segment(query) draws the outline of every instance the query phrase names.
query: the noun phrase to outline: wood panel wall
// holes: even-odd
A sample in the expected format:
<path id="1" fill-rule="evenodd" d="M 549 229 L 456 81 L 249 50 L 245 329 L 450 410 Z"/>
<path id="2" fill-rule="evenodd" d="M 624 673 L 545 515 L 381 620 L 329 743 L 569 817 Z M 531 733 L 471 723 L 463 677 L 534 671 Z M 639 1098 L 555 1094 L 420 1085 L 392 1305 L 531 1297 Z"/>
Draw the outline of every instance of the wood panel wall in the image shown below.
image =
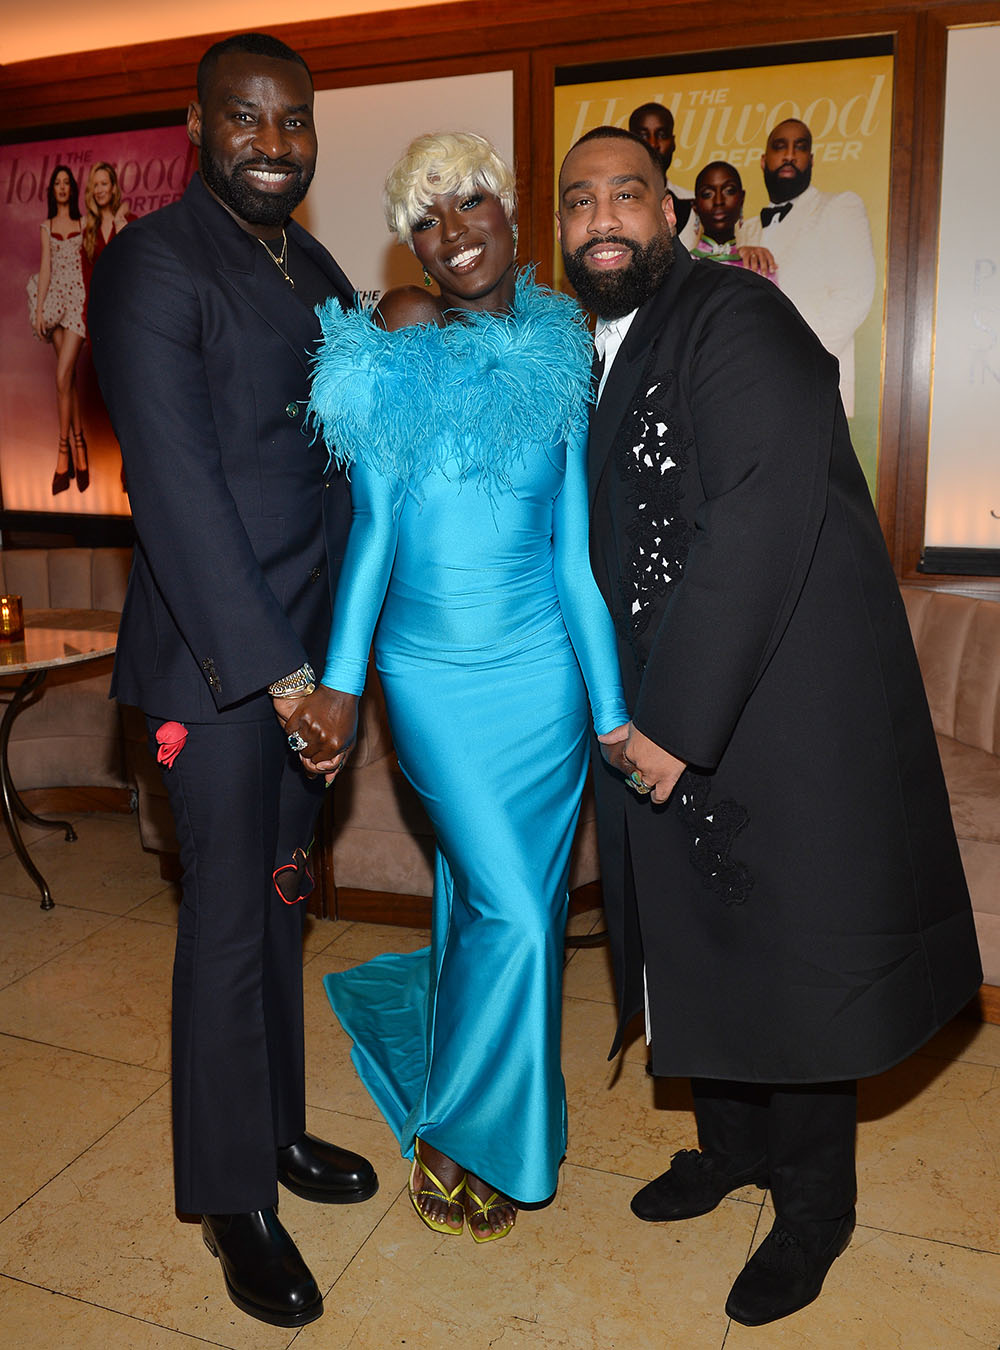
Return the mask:
<path id="1" fill-rule="evenodd" d="M 898 576 L 915 580 L 923 538 L 947 33 L 950 26 L 1000 21 L 1000 3 L 949 0 L 798 0 L 757 7 L 734 0 L 662 0 L 659 4 L 620 0 L 469 0 L 460 4 L 437 5 L 323 21 L 268 26 L 309 60 L 318 89 L 502 69 L 514 71 L 515 123 L 522 239 L 530 242 L 543 279 L 550 268 L 553 164 L 552 87 L 556 67 L 664 54 L 703 52 L 877 34 L 891 35 L 896 56 L 878 511 Z M 213 34 L 24 62 L 0 68 L 0 124 L 3 140 L 16 141 L 56 132 L 76 134 L 183 110 L 191 96 L 195 66 L 206 45 L 225 34 Z"/>

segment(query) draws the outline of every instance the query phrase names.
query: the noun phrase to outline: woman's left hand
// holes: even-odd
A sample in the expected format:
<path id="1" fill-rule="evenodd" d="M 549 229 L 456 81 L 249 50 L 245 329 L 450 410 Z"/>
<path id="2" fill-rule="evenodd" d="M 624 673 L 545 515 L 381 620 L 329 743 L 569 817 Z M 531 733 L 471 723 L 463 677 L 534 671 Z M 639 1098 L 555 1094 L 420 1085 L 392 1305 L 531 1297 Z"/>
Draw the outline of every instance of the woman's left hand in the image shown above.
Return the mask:
<path id="1" fill-rule="evenodd" d="M 630 772 L 630 768 L 626 768 L 623 756 L 625 746 L 631 727 L 631 723 L 624 723 L 605 734 L 599 734 L 597 738 L 601 746 L 602 757 L 612 767 L 626 775 Z"/>
<path id="2" fill-rule="evenodd" d="M 685 762 L 679 759 L 655 743 L 630 723 L 628 737 L 622 752 L 626 776 L 637 774 L 642 785 L 649 790 L 649 794 L 653 803 L 660 804 L 667 801 L 686 766 Z"/>
<path id="3" fill-rule="evenodd" d="M 777 266 L 774 256 L 770 250 L 762 246 L 740 245 L 737 250 L 743 262 L 744 267 L 749 270 L 765 276 L 774 274 L 777 270 Z"/>

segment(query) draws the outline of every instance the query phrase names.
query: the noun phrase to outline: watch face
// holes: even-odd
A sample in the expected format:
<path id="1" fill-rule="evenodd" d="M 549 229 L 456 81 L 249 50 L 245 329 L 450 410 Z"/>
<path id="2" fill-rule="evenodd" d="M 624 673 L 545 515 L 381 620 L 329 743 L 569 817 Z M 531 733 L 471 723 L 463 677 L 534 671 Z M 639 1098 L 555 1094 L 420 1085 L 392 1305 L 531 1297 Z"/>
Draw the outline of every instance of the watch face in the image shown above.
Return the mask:
<path id="1" fill-rule="evenodd" d="M 315 691 L 315 674 L 311 666 L 307 663 L 302 667 L 268 686 L 268 692 L 274 697 L 296 693 L 309 694 Z"/>

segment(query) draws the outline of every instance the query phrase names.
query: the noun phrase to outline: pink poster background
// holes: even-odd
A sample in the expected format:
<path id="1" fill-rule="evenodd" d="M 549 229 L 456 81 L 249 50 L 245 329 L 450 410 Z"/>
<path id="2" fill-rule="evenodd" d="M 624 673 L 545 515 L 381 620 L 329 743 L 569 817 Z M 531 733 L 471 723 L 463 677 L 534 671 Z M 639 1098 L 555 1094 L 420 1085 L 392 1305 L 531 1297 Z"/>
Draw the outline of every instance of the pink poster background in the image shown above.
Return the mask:
<path id="1" fill-rule="evenodd" d="M 5 264 L 0 271 L 0 486 L 4 510 L 129 515 L 128 500 L 122 487 L 120 455 L 100 395 L 87 341 L 77 362 L 77 383 L 91 471 L 91 485 L 82 494 L 72 482 L 68 491 L 53 497 L 51 487 L 58 445 L 54 347 L 35 338 L 31 328 L 26 287 L 29 277 L 38 272 L 40 256 L 40 226 L 47 215 L 47 184 L 56 164 L 68 164 L 78 182 L 81 215 L 85 217 L 84 190 L 91 165 L 104 160 L 117 168 L 125 208 L 138 217 L 180 198 L 196 163 L 183 124 L 173 127 L 119 132 L 0 146 L 0 216 Z"/>

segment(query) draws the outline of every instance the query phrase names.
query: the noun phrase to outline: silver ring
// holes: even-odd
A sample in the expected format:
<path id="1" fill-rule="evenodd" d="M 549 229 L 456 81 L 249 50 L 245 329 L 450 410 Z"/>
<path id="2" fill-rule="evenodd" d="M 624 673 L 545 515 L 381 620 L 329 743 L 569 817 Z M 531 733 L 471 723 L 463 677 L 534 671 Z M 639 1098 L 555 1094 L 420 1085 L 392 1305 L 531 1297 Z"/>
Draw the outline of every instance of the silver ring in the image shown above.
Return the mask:
<path id="1" fill-rule="evenodd" d="M 638 769 L 634 769 L 627 777 L 625 781 L 640 796 L 649 794 L 652 790 L 652 786 L 645 783 Z"/>
<path id="2" fill-rule="evenodd" d="M 308 743 L 300 734 L 298 731 L 295 731 L 287 736 L 287 741 L 290 749 L 295 752 L 300 752 L 305 749 Z"/>

